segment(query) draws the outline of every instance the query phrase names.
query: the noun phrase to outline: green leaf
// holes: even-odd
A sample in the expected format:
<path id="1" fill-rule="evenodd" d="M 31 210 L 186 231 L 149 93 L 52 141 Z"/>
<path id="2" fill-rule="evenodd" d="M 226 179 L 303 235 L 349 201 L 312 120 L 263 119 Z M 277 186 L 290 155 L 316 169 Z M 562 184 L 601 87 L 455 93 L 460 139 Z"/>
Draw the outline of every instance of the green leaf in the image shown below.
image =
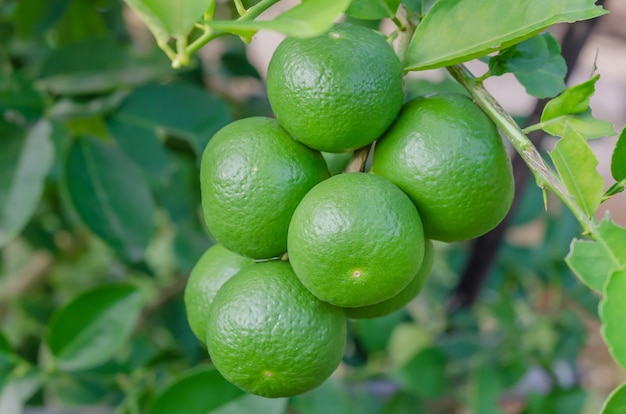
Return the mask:
<path id="1" fill-rule="evenodd" d="M 602 177 L 597 171 L 597 159 L 582 136 L 566 123 L 563 136 L 549 154 L 566 188 L 588 217 L 592 217 L 600 204 L 604 191 L 604 182 Z"/>
<path id="2" fill-rule="evenodd" d="M 152 32 L 159 43 L 166 43 L 170 36 L 180 38 L 186 37 L 192 30 L 195 24 L 201 20 L 205 12 L 215 0 L 124 0 L 140 17 Z"/>
<path id="3" fill-rule="evenodd" d="M 38 86 L 54 94 L 70 95 L 89 94 L 108 92 L 116 88 L 143 84 L 151 80 L 158 79 L 173 72 L 168 60 L 160 53 L 138 54 L 128 45 L 124 45 L 109 37 L 99 37 L 69 44 L 50 53 L 42 64 Z"/>
<path id="4" fill-rule="evenodd" d="M 267 30 L 279 32 L 290 36 L 303 38 L 316 36 L 327 31 L 350 4 L 350 0 L 306 0 L 276 17 L 272 20 L 242 20 L 234 21 L 218 20 L 207 23 L 211 28 L 239 35 L 245 38 L 250 38 L 259 30 Z"/>
<path id="5" fill-rule="evenodd" d="M 601 414 L 621 414 L 626 412 L 626 383 L 623 383 L 619 386 L 613 390 L 605 402 L 602 409 Z"/>
<path id="6" fill-rule="evenodd" d="M 318 387 L 306 393 L 295 396 L 289 399 L 289 406 L 293 407 L 293 411 L 299 414 L 336 413 L 351 414 L 355 411 L 353 395 L 349 395 L 343 382 L 332 376 Z"/>
<path id="7" fill-rule="evenodd" d="M 624 335 L 624 322 L 626 319 L 626 306 L 624 306 L 624 299 L 626 296 L 626 269 L 623 268 L 611 274 L 604 288 L 604 297 L 599 306 L 599 315 L 602 322 L 602 327 L 601 332 L 611 354 L 617 363 L 624 369 L 626 369 L 626 335 Z"/>
<path id="8" fill-rule="evenodd" d="M 617 141 L 615 150 L 613 152 L 611 160 L 611 170 L 613 178 L 617 181 L 621 181 L 626 180 L 626 128 L 624 128 L 621 133 Z"/>
<path id="9" fill-rule="evenodd" d="M 34 87 L 32 82 L 19 73 L 15 72 L 8 75 L 3 75 L 0 79 L 0 111 L 6 121 L 14 120 L 21 123 L 32 122 L 42 117 L 45 105 L 43 97 Z"/>
<path id="10" fill-rule="evenodd" d="M 132 92 L 107 122 L 111 133 L 128 155 L 145 168 L 152 162 L 141 152 L 141 147 L 130 141 L 141 140 L 148 149 L 164 163 L 165 156 L 155 149 L 154 145 L 163 145 L 157 141 L 163 138 L 164 133 L 187 140 L 199 158 L 204 148 L 214 133 L 231 121 L 230 110 L 224 101 L 202 89 L 189 84 L 179 83 L 179 84 L 143 86 Z M 155 102 L 161 102 L 166 104 L 155 105 Z M 140 134 L 139 138 L 134 134 Z"/>
<path id="11" fill-rule="evenodd" d="M 447 387 L 445 371 L 447 361 L 445 356 L 442 351 L 436 348 L 428 348 L 421 351 L 405 365 L 395 372 L 393 376 L 397 378 L 404 388 L 423 398 L 433 398 L 442 395 Z"/>
<path id="12" fill-rule="evenodd" d="M 128 92 L 123 90 L 118 90 L 112 93 L 96 97 L 91 97 L 86 98 L 80 97 L 64 97 L 60 99 L 51 106 L 48 111 L 48 116 L 55 119 L 66 119 L 94 117 L 104 115 L 115 110 L 123 100 L 127 96 Z"/>
<path id="13" fill-rule="evenodd" d="M 601 294 L 607 280 L 612 273 L 618 270 L 626 268 L 626 229 L 617 225 L 607 216 L 593 231 L 592 237 L 595 241 L 574 239 L 570 247 L 570 251 L 565 260 L 574 273 L 589 287 Z"/>
<path id="14" fill-rule="evenodd" d="M 55 314 L 50 324 L 47 339 L 48 346 L 60 369 L 73 371 L 87 369 L 100 365 L 113 357 L 129 338 L 144 303 L 144 298 L 134 286 L 118 284 L 101 286 L 83 293 L 74 299 Z"/>
<path id="15" fill-rule="evenodd" d="M 489 59 L 489 67 L 492 74 L 499 75 L 506 73 L 513 73 L 529 94 L 541 98 L 554 97 L 565 89 L 564 78 L 567 72 L 567 67 L 564 59 L 561 55 L 561 48 L 557 41 L 550 33 L 546 32 L 540 35 L 534 36 L 516 45 L 502 51 L 496 56 Z"/>
<path id="16" fill-rule="evenodd" d="M 469 388 L 469 404 L 472 413 L 489 414 L 501 414 L 502 412 L 498 407 L 498 401 L 503 388 L 501 381 L 499 377 L 499 373 L 495 368 L 485 364 L 481 364 L 472 374 Z"/>
<path id="17" fill-rule="evenodd" d="M 546 133 L 556 136 L 563 136 L 567 124 L 586 139 L 604 136 L 611 136 L 615 134 L 612 123 L 593 118 L 589 106 L 589 102 L 591 97 L 595 91 L 595 84 L 599 78 L 598 74 L 587 81 L 569 88 L 565 90 L 562 94 L 548 102 L 543 111 L 539 125 Z"/>
<path id="18" fill-rule="evenodd" d="M 42 194 L 46 176 L 51 168 L 54 160 L 54 149 L 50 139 L 51 127 L 47 121 L 42 120 L 26 131 L 7 124 L 0 124 L 0 169 L 0 247 L 6 244 L 21 232 L 36 209 Z"/>
<path id="19" fill-rule="evenodd" d="M 516 44 L 532 36 L 557 23 L 589 19 L 608 13 L 594 4 L 594 0 L 531 0 L 521 1 L 495 0 L 491 1 L 477 0 L 439 0 L 432 7 L 417 28 L 407 51 L 405 66 L 406 70 L 422 70 L 452 65 L 480 57 Z"/>
<path id="20" fill-rule="evenodd" d="M 82 221 L 97 235 L 113 248 L 132 261 L 137 261 L 141 258 L 153 232 L 154 223 L 153 219 L 154 207 L 147 183 L 141 172 L 115 145 L 91 138 L 84 137 L 75 140 L 69 150 L 69 155 L 66 163 L 65 180 L 70 199 Z"/>
<path id="21" fill-rule="evenodd" d="M 53 27 L 55 23 L 59 20 L 72 0 L 49 0 L 44 2 L 37 0 L 20 0 L 17 5 L 14 15 L 19 36 L 29 36 L 33 34 L 41 34 Z"/>
<path id="22" fill-rule="evenodd" d="M 183 406 L 185 414 L 206 414 L 243 395 L 243 391 L 228 382 L 215 369 L 204 367 L 190 371 L 159 394 L 148 412 L 150 414 L 179 414 Z"/>
<path id="23" fill-rule="evenodd" d="M 288 399 L 284 398 L 271 399 L 250 394 L 246 394 L 214 410 L 210 411 L 211 414 L 247 414 L 256 412 L 266 414 L 283 414 L 286 410 Z"/>
<path id="24" fill-rule="evenodd" d="M 355 18 L 365 20 L 375 20 L 394 17 L 397 9 L 400 3 L 400 0 L 359 0 L 357 1 L 352 1 L 346 12 L 346 14 Z"/>

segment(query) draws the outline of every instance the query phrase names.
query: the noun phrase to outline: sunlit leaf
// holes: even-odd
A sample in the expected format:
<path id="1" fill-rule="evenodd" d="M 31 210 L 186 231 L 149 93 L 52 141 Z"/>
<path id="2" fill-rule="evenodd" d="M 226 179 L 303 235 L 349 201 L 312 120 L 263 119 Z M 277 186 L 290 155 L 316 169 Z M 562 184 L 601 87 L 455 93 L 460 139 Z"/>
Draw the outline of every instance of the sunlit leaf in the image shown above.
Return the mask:
<path id="1" fill-rule="evenodd" d="M 148 412 L 150 414 L 180 414 L 183 406 L 185 414 L 206 414 L 243 395 L 243 391 L 228 382 L 213 368 L 203 367 L 189 372 L 170 385 L 159 394 Z"/>
<path id="2" fill-rule="evenodd" d="M 573 240 L 570 251 L 565 260 L 574 273 L 589 287 L 599 293 L 603 293 L 603 288 L 609 276 L 617 270 L 626 268 L 626 229 L 617 225 L 607 215 L 593 232 L 593 240 Z"/>
<path id="3" fill-rule="evenodd" d="M 20 233 L 34 212 L 39 202 L 43 189 L 45 179 L 54 161 L 54 149 L 50 139 L 51 129 L 49 122 L 42 120 L 28 130 L 26 130 L 5 124 L 0 125 L 0 195 L 0 247 L 7 243 Z"/>
<path id="4" fill-rule="evenodd" d="M 611 164 L 611 170 L 613 178 L 618 181 L 626 180 L 626 128 L 624 128 L 621 133 L 616 144 L 616 147 L 612 155 Z"/>
<path id="5" fill-rule="evenodd" d="M 369 20 L 374 20 L 392 17 L 395 16 L 396 11 L 400 3 L 400 0 L 361 0 L 357 1 L 352 1 L 345 13 L 358 19 Z"/>
<path id="6" fill-rule="evenodd" d="M 582 136 L 566 123 L 563 137 L 559 141 L 553 150 L 549 153 L 566 188 L 587 216 L 592 216 L 600 204 L 604 191 L 604 184 L 602 176 L 597 171 L 598 161 L 587 143 Z"/>
<path id="7" fill-rule="evenodd" d="M 116 146 L 97 139 L 82 137 L 73 142 L 66 162 L 65 181 L 71 202 L 83 222 L 109 245 L 131 261 L 139 261 L 152 235 L 154 224 L 154 206 L 147 182 L 139 169 Z"/>
<path id="8" fill-rule="evenodd" d="M 406 70 L 420 70 L 441 67 L 464 62 L 509 47 L 526 39 L 557 23 L 589 19 L 605 14 L 605 10 L 594 4 L 594 0 L 494 0 L 490 1 L 478 0 L 438 0 L 429 11 L 418 27 L 407 51 L 405 66 Z"/>
<path id="9" fill-rule="evenodd" d="M 144 298 L 136 288 L 128 285 L 103 285 L 80 295 L 58 311 L 50 323 L 47 338 L 47 344 L 59 367 L 65 370 L 80 370 L 97 366 L 105 362 L 113 356 L 126 341 L 131 333 L 144 302 Z"/>
<path id="10" fill-rule="evenodd" d="M 557 40 L 548 32 L 534 36 L 516 45 L 502 51 L 496 56 L 489 59 L 490 72 L 495 75 L 501 75 L 505 73 L 513 73 L 529 94 L 540 98 L 553 97 L 565 89 L 564 78 L 567 72 L 567 67 L 564 59 L 561 55 L 561 50 Z"/>
<path id="11" fill-rule="evenodd" d="M 182 38 L 187 36 L 193 28 L 195 24 L 201 20 L 204 13 L 215 0 L 124 0 L 140 17 L 148 27 L 159 42 L 165 43 L 170 36 Z"/>
<path id="12" fill-rule="evenodd" d="M 621 414 L 626 412 L 626 383 L 622 383 L 622 384 L 613 390 L 605 402 L 602 409 L 601 414 Z"/>
<path id="13" fill-rule="evenodd" d="M 615 132 L 611 123 L 593 118 L 589 106 L 589 102 L 591 97 L 595 91 L 595 84 L 599 78 L 598 74 L 587 81 L 569 88 L 560 95 L 547 103 L 542 113 L 540 126 L 546 132 L 555 136 L 563 136 L 567 123 L 574 130 L 586 139 L 604 136 L 612 136 Z"/>
<path id="14" fill-rule="evenodd" d="M 330 29 L 332 25 L 348 7 L 350 0 L 307 0 L 281 14 L 272 20 L 245 20 L 235 21 L 217 20 L 208 23 L 212 28 L 236 34 L 248 39 L 259 30 L 267 30 L 279 32 L 294 37 L 310 37 L 318 35 Z"/>
<path id="15" fill-rule="evenodd" d="M 626 369 L 626 335 L 624 335 L 624 322 L 626 319 L 626 306 L 624 306 L 624 299 L 626 296 L 626 269 L 624 268 L 611 274 L 604 288 L 604 297 L 599 306 L 599 315 L 602 322 L 602 328 L 601 332 L 611 354 L 617 363 L 624 369 Z"/>

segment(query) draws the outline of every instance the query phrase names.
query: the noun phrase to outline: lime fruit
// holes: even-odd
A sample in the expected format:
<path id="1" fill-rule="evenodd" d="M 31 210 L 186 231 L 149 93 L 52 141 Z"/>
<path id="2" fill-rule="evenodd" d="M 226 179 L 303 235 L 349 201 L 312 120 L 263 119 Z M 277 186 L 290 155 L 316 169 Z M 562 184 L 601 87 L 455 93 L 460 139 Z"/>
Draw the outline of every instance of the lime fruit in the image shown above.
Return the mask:
<path id="1" fill-rule="evenodd" d="M 417 272 L 423 259 L 424 245 L 423 228 L 417 210 L 411 201 L 400 189 L 381 177 L 363 173 L 348 173 L 334 176 L 317 185 L 304 197 L 294 213 L 289 229 L 288 240 L 289 259 L 299 279 L 313 294 L 322 300 L 341 307 L 357 307 L 369 305 L 391 298 L 408 285 Z"/>
<path id="2" fill-rule="evenodd" d="M 458 94 L 439 94 L 417 98 L 405 104 L 397 120 L 377 143 L 374 153 L 372 172 L 389 180 L 406 192 L 416 205 L 422 219 L 426 238 L 448 242 L 472 239 L 489 231 L 502 221 L 509 209 L 513 198 L 514 186 L 511 163 L 502 141 L 494 124 L 468 97 Z"/>
<path id="3" fill-rule="evenodd" d="M 225 378 L 245 391 L 267 397 L 286 397 L 296 395 L 317 387 L 331 375 L 339 364 L 344 353 L 346 337 L 346 319 L 342 310 L 317 299 L 302 285 L 287 262 L 279 260 L 259 263 L 245 269 L 226 282 L 218 292 L 210 309 L 207 328 L 207 346 L 212 362 Z"/>
<path id="4" fill-rule="evenodd" d="M 204 344 L 206 339 L 206 328 L 210 306 L 217 292 L 226 281 L 243 269 L 254 264 L 254 260 L 236 254 L 228 250 L 219 244 L 215 244 L 202 255 L 192 270 L 184 291 L 184 300 L 188 321 L 194 335 Z"/>
<path id="5" fill-rule="evenodd" d="M 228 249 L 239 254 L 257 259 L 271 258 L 286 252 L 287 232 L 292 213 L 303 196 L 315 185 L 329 176 L 325 161 L 319 152 L 306 147 L 291 138 L 275 119 L 254 117 L 236 121 L 219 130 L 209 142 L 202 156 L 200 180 L 203 212 L 208 229 L 215 239 Z"/>
<path id="6" fill-rule="evenodd" d="M 302 39 L 288 37 L 278 46 L 269 63 L 267 77 L 267 90 L 271 108 L 283 127 L 297 140 L 312 148 L 329 152 L 342 152 L 355 149 L 371 143 L 382 134 L 395 118 L 401 108 L 404 95 L 402 85 L 402 66 L 393 49 L 379 33 L 361 26 L 344 23 L 336 25 L 329 31 L 317 37 Z"/>
<path id="7" fill-rule="evenodd" d="M 367 306 L 355 308 L 345 308 L 345 313 L 347 317 L 354 319 L 373 318 L 382 317 L 397 311 L 403 308 L 419 294 L 427 280 L 432 270 L 434 259 L 434 249 L 431 241 L 427 240 L 425 244 L 424 258 L 420 267 L 417 273 L 409 284 L 397 294 L 391 298 L 381 302 Z"/>

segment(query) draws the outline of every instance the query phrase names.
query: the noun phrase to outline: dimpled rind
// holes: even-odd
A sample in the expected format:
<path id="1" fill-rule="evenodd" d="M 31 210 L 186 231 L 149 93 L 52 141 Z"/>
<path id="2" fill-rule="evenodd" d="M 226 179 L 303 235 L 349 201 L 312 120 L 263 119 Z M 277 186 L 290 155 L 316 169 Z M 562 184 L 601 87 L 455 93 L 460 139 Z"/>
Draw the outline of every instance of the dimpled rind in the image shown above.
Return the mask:
<path id="1" fill-rule="evenodd" d="M 427 240 L 425 244 L 424 258 L 418 272 L 407 286 L 396 295 L 389 299 L 373 305 L 356 308 L 345 308 L 346 316 L 353 319 L 374 318 L 382 317 L 402 309 L 418 295 L 427 281 L 431 273 L 434 261 L 434 248 L 431 241 Z"/>
<path id="2" fill-rule="evenodd" d="M 315 185 L 329 176 L 326 164 L 321 154 L 297 142 L 273 119 L 262 117 L 254 117 L 236 121 L 226 126 L 216 133 L 206 147 L 202 157 L 200 178 L 203 214 L 209 231 L 218 242 L 228 249 L 239 254 L 257 259 L 276 257 L 286 252 L 288 227 L 292 214 L 302 197 Z"/>
<path id="3" fill-rule="evenodd" d="M 404 97 L 402 81 L 402 66 L 393 49 L 380 34 L 360 26 L 344 23 L 335 25 L 330 31 L 319 36 L 307 39 L 287 38 L 280 44 L 273 55 L 268 67 L 267 83 L 268 97 L 273 111 L 283 127 L 297 140 L 312 148 L 329 152 L 342 152 L 359 148 L 372 142 L 381 135 L 393 121 L 401 108 Z"/>
<path id="4" fill-rule="evenodd" d="M 207 328 L 207 346 L 212 362 L 225 378 L 245 391 L 267 397 L 287 397 L 303 393 L 318 386 L 332 374 L 339 364 L 345 350 L 346 334 L 346 319 L 342 310 L 318 300 L 299 282 L 289 263 L 277 260 L 257 264 L 245 269 L 225 283 L 218 293 L 211 307 Z"/>
<path id="5" fill-rule="evenodd" d="M 416 208 L 403 192 L 385 179 L 367 173 L 347 173 L 332 177 L 314 187 L 303 199 L 294 214 L 289 228 L 288 243 L 289 259 L 300 280 L 313 294 L 322 300 L 341 307 L 357 307 L 369 305 L 391 298 L 409 284 L 421 265 L 424 253 L 424 241 L 422 224 Z"/>
<path id="6" fill-rule="evenodd" d="M 188 321 L 194 335 L 204 344 L 206 339 L 206 330 L 209 308 L 217 292 L 226 281 L 246 267 L 254 264 L 254 260 L 234 253 L 217 244 L 209 248 L 200 258 L 192 270 L 185 288 L 184 299 Z"/>
<path id="7" fill-rule="evenodd" d="M 371 172 L 391 181 L 407 193 L 415 204 L 422 218 L 426 238 L 448 242 L 466 240 L 476 238 L 494 228 L 506 215 L 513 199 L 514 185 L 511 162 L 495 126 L 479 107 L 464 95 L 450 93 L 419 97 L 405 104 L 396 121 L 376 144 Z"/>

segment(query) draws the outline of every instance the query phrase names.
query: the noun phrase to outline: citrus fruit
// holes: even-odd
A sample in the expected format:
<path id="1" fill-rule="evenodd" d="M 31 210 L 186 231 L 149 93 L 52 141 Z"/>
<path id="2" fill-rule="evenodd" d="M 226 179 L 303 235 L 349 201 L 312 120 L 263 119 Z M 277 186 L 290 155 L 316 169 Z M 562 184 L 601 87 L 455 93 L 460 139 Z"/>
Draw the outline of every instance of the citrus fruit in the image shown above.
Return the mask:
<path id="1" fill-rule="evenodd" d="M 383 178 L 365 173 L 348 173 L 334 176 L 317 185 L 304 197 L 294 213 L 289 229 L 288 240 L 289 259 L 299 279 L 313 294 L 322 300 L 341 307 L 356 307 L 370 305 L 390 298 L 407 286 L 417 272 L 423 259 L 424 239 L 420 216 L 409 198 L 398 188 Z"/>
<path id="2" fill-rule="evenodd" d="M 468 97 L 458 94 L 439 94 L 417 98 L 405 104 L 397 120 L 377 143 L 373 159 L 372 172 L 389 180 L 406 192 L 416 205 L 422 219 L 426 238 L 450 242 L 475 238 L 491 230 L 504 218 L 510 207 L 513 198 L 514 184 L 510 160 L 496 128 L 486 115 Z"/>
<path id="3" fill-rule="evenodd" d="M 434 260 L 434 249 L 431 241 L 427 240 L 425 244 L 424 257 L 421 265 L 418 271 L 409 284 L 397 294 L 391 298 L 375 304 L 367 306 L 355 308 L 345 308 L 345 312 L 346 316 L 353 319 L 372 318 L 382 317 L 399 310 L 404 307 L 419 294 L 431 273 Z"/>
<path id="4" fill-rule="evenodd" d="M 286 252 L 287 232 L 291 216 L 302 197 L 316 184 L 329 176 L 326 164 L 320 153 L 297 142 L 272 118 L 254 117 L 233 122 L 217 132 L 209 142 L 202 156 L 200 176 L 203 212 L 208 229 L 215 239 L 228 249 L 239 254 L 257 259 L 271 258 Z"/>
<path id="5" fill-rule="evenodd" d="M 317 37 L 302 39 L 288 37 L 278 46 L 269 63 L 267 77 L 267 90 L 271 108 L 281 124 L 294 138 L 312 148 L 329 152 L 341 152 L 355 149 L 370 143 L 380 136 L 396 117 L 403 103 L 402 66 L 393 49 L 379 33 L 360 26 L 343 23 L 336 25 L 329 31 Z"/>
<path id="6" fill-rule="evenodd" d="M 204 253 L 193 268 L 186 285 L 184 293 L 184 300 L 189 324 L 195 336 L 204 344 L 206 337 L 206 326 L 208 318 L 209 307 L 218 291 L 225 282 L 245 267 L 253 265 L 255 260 L 241 256 L 229 251 L 219 244 L 215 244 Z"/>
<path id="7" fill-rule="evenodd" d="M 302 285 L 287 262 L 277 260 L 258 263 L 243 270 L 225 283 L 218 292 L 210 309 L 207 327 L 207 346 L 212 362 L 225 378 L 245 391 L 267 397 L 286 397 L 302 393 L 316 387 L 331 375 L 339 364 L 344 352 L 346 337 L 346 319 L 342 310 L 317 299 Z"/>

